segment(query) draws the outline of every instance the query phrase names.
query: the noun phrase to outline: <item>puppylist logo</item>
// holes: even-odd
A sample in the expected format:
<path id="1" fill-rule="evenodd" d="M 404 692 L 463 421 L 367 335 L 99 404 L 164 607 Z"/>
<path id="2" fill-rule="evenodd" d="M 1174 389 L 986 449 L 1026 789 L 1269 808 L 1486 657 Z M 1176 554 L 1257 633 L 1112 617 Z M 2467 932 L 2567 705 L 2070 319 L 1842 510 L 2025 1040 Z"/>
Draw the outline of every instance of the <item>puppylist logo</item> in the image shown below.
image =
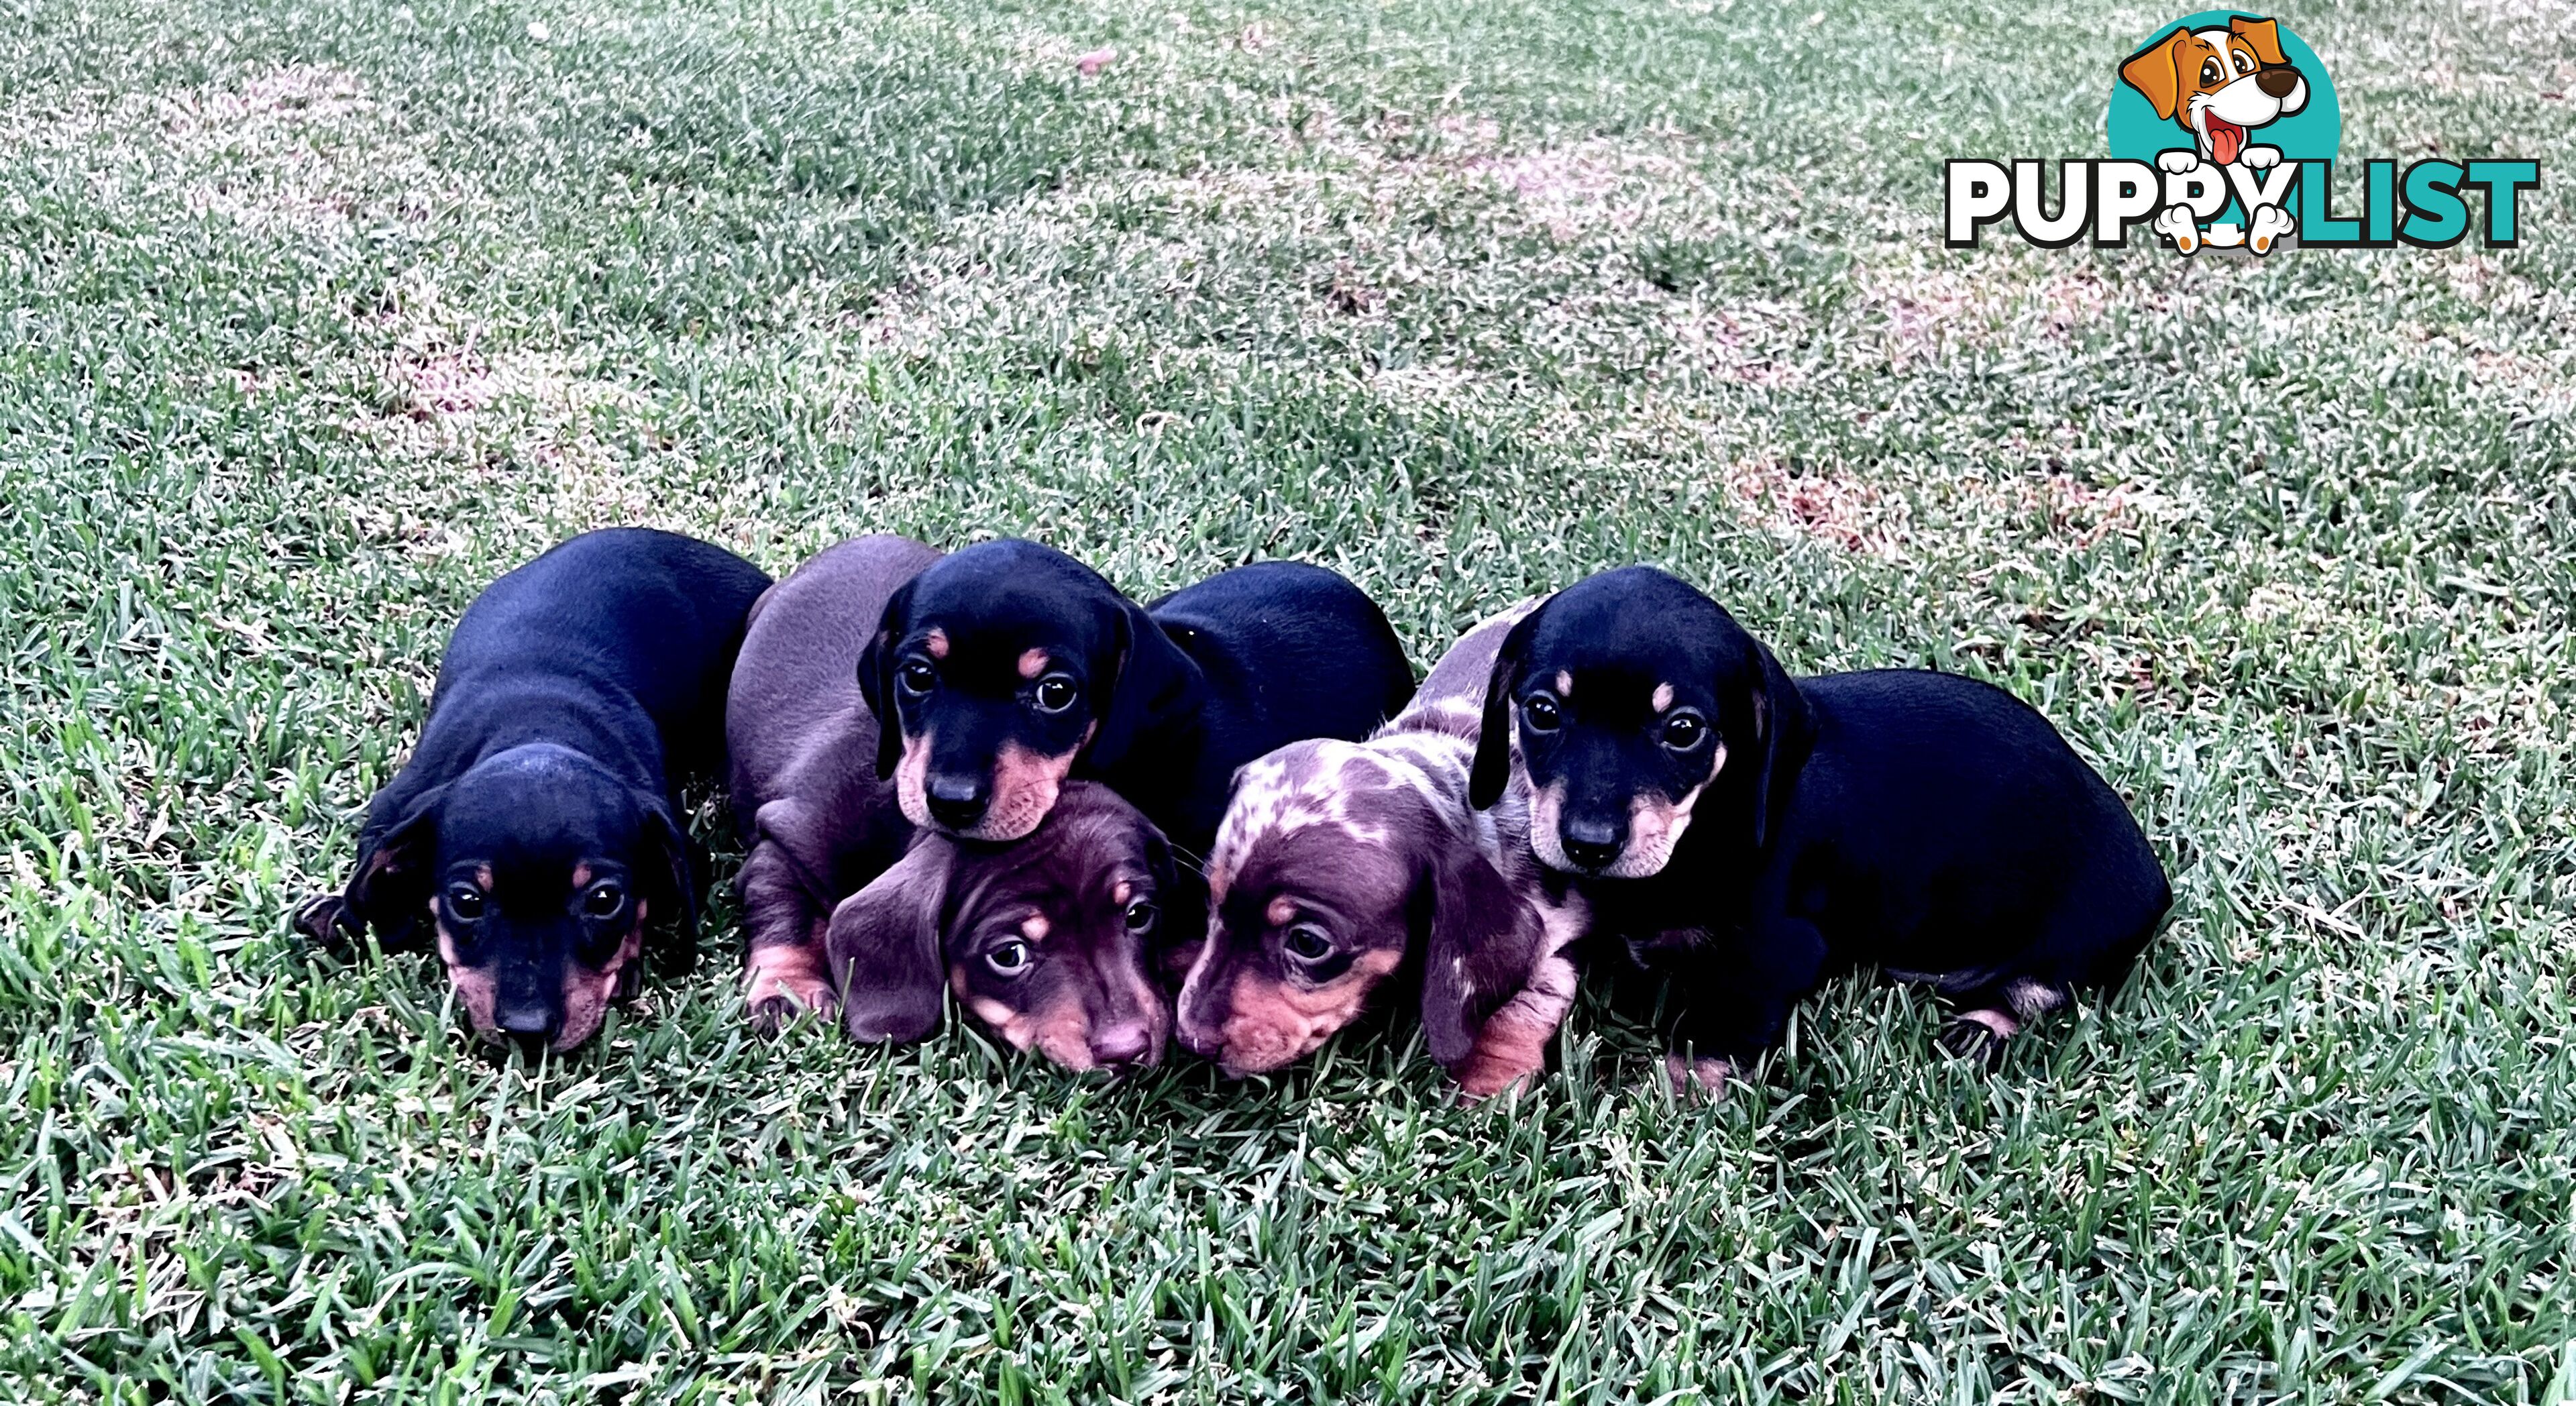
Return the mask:
<path id="1" fill-rule="evenodd" d="M 1945 167 L 1945 245 L 1976 248 L 1984 226 L 2008 221 L 2020 238 L 2043 248 L 2065 247 L 2090 234 L 2094 248 L 2123 247 L 2133 226 L 2147 225 L 2163 244 L 2189 256 L 2204 247 L 2268 253 L 2292 241 L 2305 248 L 2451 248 L 2477 229 L 2486 248 L 2511 248 L 2521 243 L 2520 196 L 2539 185 L 2538 163 L 2527 160 L 2418 160 L 2402 171 L 2395 159 L 2362 159 L 2358 191 L 2336 173 L 2342 122 L 2334 88 L 2315 52 L 2274 18 L 2212 10 L 2174 21 L 2118 63 L 2104 124 L 2111 158 L 2056 160 L 2057 206 L 2049 210 L 2043 160 L 1951 159 Z"/>

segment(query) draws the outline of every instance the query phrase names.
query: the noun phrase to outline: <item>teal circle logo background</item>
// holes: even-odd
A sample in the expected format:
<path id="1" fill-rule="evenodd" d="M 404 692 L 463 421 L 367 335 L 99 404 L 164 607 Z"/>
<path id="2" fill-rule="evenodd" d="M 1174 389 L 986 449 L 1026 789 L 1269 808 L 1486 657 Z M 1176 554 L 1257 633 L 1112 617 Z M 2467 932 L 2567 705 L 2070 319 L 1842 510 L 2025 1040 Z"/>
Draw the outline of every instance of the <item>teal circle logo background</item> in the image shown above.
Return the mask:
<path id="1" fill-rule="evenodd" d="M 2275 18 L 2245 10 L 2202 11 L 2163 26 L 2112 60 L 2112 92 L 2104 123 L 2111 158 L 2152 162 L 2162 150 L 2194 148 L 2192 134 L 2175 120 L 2160 118 L 2147 98 L 2119 77 L 2118 67 L 2131 56 L 2183 29 L 2225 28 L 2231 18 Z M 2316 53 L 2284 24 L 2277 31 L 2284 57 L 2294 65 L 2307 83 L 2309 97 L 2303 109 L 2249 133 L 2249 142 L 2277 147 L 2286 161 L 2335 158 L 2339 152 L 2341 129 L 2340 107 L 2331 81 Z"/>

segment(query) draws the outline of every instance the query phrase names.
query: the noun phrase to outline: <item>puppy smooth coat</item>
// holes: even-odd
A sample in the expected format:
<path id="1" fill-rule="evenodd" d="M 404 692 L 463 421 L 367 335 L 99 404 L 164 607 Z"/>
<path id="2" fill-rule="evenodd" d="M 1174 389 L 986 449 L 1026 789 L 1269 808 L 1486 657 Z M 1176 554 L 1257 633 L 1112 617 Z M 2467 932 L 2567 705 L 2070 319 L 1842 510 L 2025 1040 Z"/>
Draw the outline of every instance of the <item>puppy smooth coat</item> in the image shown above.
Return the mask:
<path id="1" fill-rule="evenodd" d="M 1474 1098 L 1500 1093 L 1535 1075 L 1576 989 L 1573 964 L 1561 951 L 1583 931 L 1583 905 L 1529 853 L 1526 790 L 1508 787 L 1503 803 L 1480 813 L 1466 802 L 1483 696 L 1504 636 L 1536 602 L 1527 602 L 1469 631 L 1440 658 L 1406 709 L 1366 742 L 1303 740 L 1271 752 L 1240 771 L 1209 862 L 1210 930 L 1179 994 L 1177 1025 L 1182 1042 L 1236 1076 L 1277 1069 L 1312 1052 L 1389 989 L 1417 983 L 1428 1049 Z"/>
<path id="2" fill-rule="evenodd" d="M 734 554 L 679 534 L 615 528 L 575 537 L 493 583 L 464 612 L 444 655 L 421 737 L 406 765 L 370 803 L 346 889 L 305 904 L 295 925 L 318 945 L 339 946 L 372 928 L 386 951 L 436 946 L 472 1027 L 486 1039 L 569 1052 L 595 1035 L 612 1000 L 633 994 L 647 928 L 689 934 L 697 909 L 693 855 L 678 813 L 677 786 L 722 765 L 724 693 L 750 608 L 770 579 Z"/>
<path id="3" fill-rule="evenodd" d="M 1791 1005 L 1837 968 L 1861 963 L 1935 986 L 1963 1010 L 1942 1037 L 1953 1053 L 1995 1055 L 2024 1022 L 2066 1000 L 2072 986 L 2117 981 L 2149 939 L 2171 901 L 2162 867 L 2124 804 L 2038 713 L 2001 690 L 1953 675 L 1888 669 L 1791 680 L 1771 654 L 1703 593 L 1656 569 L 1637 567 L 1597 575 L 1552 597 L 1511 630 L 1492 673 L 1471 791 L 1478 806 L 1496 805 L 1515 777 L 1530 788 L 1532 853 L 1576 881 L 1601 931 L 1621 933 L 1639 962 L 1667 978 L 1671 1078 L 1710 1091 L 1779 1040 Z"/>
<path id="4" fill-rule="evenodd" d="M 923 832 L 902 862 L 841 903 L 831 917 L 827 941 L 829 968 L 852 1039 L 909 1043 L 937 1028 L 947 993 L 1001 1040 L 1072 1070 L 1134 1070 L 1159 1063 L 1170 1027 L 1168 1008 L 1154 969 L 1154 951 L 1167 922 L 1165 902 L 1179 887 L 1170 845 L 1140 812 L 1102 784 L 1066 782 L 1038 828 L 1015 842 L 982 844 Z M 1170 916 L 1179 926 L 1196 928 L 1195 912 L 1185 907 Z"/>
<path id="5" fill-rule="evenodd" d="M 851 619 L 876 620 L 895 593 L 941 555 L 933 547 L 903 537 L 880 535 L 847 540 L 813 557 L 765 593 L 753 607 L 728 694 L 726 724 L 731 764 L 730 798 L 747 854 L 737 881 L 746 913 L 745 1004 L 754 1024 L 771 1028 L 802 1010 L 832 1017 L 839 1004 L 825 961 L 827 924 L 838 903 L 901 860 L 914 835 L 888 783 L 875 772 L 880 727 L 858 684 L 858 658 L 865 638 L 848 629 Z"/>
<path id="6" fill-rule="evenodd" d="M 1140 607 L 1070 556 L 1033 542 L 1003 539 L 952 552 L 899 589 L 875 622 L 858 667 L 869 705 L 881 722 L 877 772 L 894 780 L 901 812 L 914 824 L 960 840 L 1005 841 L 1031 833 L 1072 778 L 1103 780 L 1136 805 L 1175 843 L 1195 857 L 1211 843 L 1235 769 L 1288 741 L 1317 736 L 1357 740 L 1386 720 L 1412 693 L 1411 670 L 1384 616 L 1365 594 L 1332 571 L 1297 563 L 1271 562 L 1235 568 Z"/>

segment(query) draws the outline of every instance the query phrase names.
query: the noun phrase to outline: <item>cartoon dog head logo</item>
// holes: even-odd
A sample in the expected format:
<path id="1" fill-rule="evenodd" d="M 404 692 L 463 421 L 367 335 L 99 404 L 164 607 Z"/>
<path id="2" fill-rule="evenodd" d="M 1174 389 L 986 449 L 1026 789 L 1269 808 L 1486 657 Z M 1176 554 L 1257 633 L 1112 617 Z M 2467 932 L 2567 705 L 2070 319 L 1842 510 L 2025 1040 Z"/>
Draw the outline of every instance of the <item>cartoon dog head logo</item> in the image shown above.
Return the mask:
<path id="1" fill-rule="evenodd" d="M 2160 119 L 2174 121 L 2191 134 L 2200 157 L 2220 165 L 2234 165 L 2246 151 L 2256 131 L 2306 107 L 2310 93 L 2306 77 L 2282 49 L 2278 25 L 2273 19 L 2239 15 L 2229 17 L 2223 26 L 2178 28 L 2122 62 L 2121 79 L 2147 99 Z"/>

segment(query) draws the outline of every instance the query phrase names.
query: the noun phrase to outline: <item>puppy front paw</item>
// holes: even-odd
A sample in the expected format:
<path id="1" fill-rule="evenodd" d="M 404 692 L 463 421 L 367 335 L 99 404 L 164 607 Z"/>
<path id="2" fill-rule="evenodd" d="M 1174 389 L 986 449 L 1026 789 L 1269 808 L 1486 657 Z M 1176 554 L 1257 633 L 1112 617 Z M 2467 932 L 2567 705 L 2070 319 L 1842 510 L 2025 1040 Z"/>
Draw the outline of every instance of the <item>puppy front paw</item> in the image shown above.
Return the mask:
<path id="1" fill-rule="evenodd" d="M 2160 152 L 2155 161 L 2159 169 L 2170 174 L 2188 174 L 2202 165 L 2197 152 L 2189 149 L 2174 149 Z"/>
<path id="2" fill-rule="evenodd" d="M 1664 1088 L 1681 1103 L 1705 1103 L 1713 1105 L 1724 1100 L 1734 1071 L 1730 1060 L 1710 1057 L 1689 1058 L 1677 1053 L 1667 1054 L 1664 1063 Z"/>
<path id="3" fill-rule="evenodd" d="M 2008 1041 L 2019 1029 L 2018 1021 L 2007 1012 L 1979 1009 L 1965 1012 L 1949 1020 L 1936 1037 L 1936 1044 L 1950 1057 L 1966 1061 L 1979 1061 L 1991 1069 L 2001 1064 Z"/>
<path id="4" fill-rule="evenodd" d="M 2189 255 L 2196 252 L 2201 243 L 2201 234 L 2188 207 L 2172 206 L 2155 216 L 2150 226 L 2152 230 L 2172 241 L 2182 254 Z"/>
<path id="5" fill-rule="evenodd" d="M 2239 162 L 2249 170 L 2260 171 L 2276 166 L 2282 159 L 2282 152 L 2276 147 L 2265 145 L 2249 145 L 2239 154 Z"/>
<path id="6" fill-rule="evenodd" d="M 2295 229 L 2295 220 L 2285 211 L 2272 205 L 2256 209 L 2251 223 L 2250 246 L 2257 255 L 2268 254 L 2281 237 Z"/>
<path id="7" fill-rule="evenodd" d="M 838 1015 L 839 1001 L 818 956 L 800 947 L 754 948 L 746 957 L 745 1000 L 747 1017 L 758 1032 L 771 1035 L 796 1021 L 809 1012 L 827 1021 Z"/>
<path id="8" fill-rule="evenodd" d="M 354 948 L 364 926 L 350 913 L 344 895 L 337 893 L 323 893 L 310 898 L 296 908 L 291 918 L 291 926 L 313 947 L 334 956 L 346 955 Z"/>

